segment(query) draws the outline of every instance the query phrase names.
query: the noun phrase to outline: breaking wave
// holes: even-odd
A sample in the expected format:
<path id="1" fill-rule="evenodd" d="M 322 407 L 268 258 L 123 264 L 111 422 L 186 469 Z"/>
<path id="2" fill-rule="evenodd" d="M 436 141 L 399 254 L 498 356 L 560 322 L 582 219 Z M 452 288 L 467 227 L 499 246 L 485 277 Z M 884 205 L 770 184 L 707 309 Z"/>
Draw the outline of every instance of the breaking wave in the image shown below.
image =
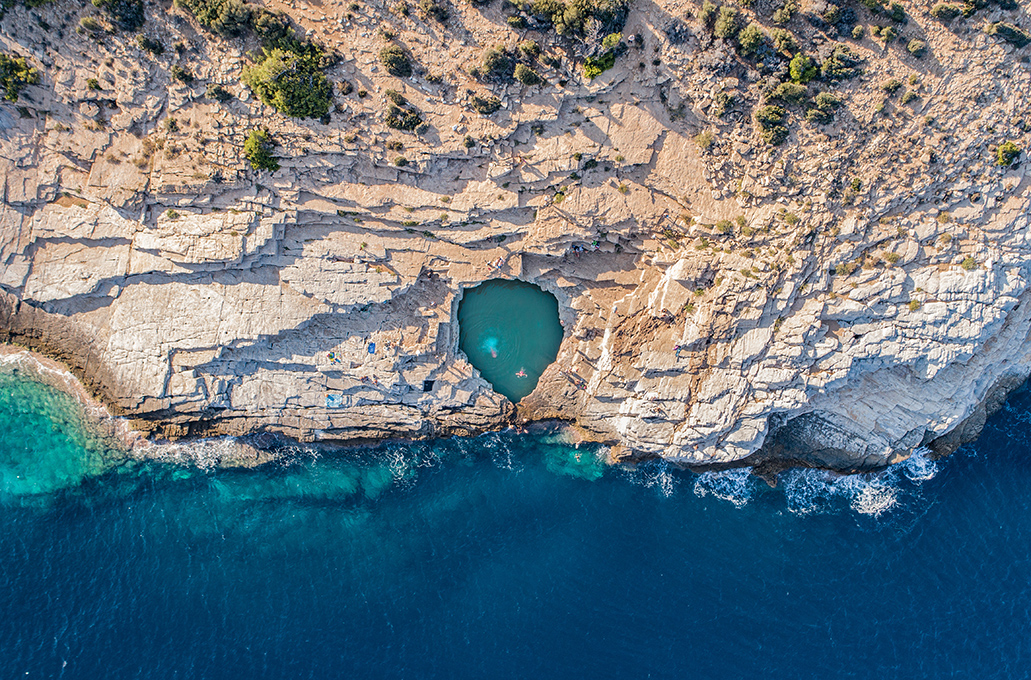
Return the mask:
<path id="1" fill-rule="evenodd" d="M 706 472 L 700 474 L 694 484 L 694 493 L 700 497 L 711 495 L 721 500 L 727 501 L 738 507 L 744 506 L 752 499 L 756 481 L 748 468 L 735 468 L 731 470 Z"/>

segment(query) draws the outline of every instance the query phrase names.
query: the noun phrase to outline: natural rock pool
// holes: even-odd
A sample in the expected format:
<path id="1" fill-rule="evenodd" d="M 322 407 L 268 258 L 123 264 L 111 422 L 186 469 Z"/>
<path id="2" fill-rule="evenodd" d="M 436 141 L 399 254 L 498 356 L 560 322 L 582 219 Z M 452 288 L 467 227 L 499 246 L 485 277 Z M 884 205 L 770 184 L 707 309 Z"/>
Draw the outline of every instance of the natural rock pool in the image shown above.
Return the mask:
<path id="1" fill-rule="evenodd" d="M 556 358 L 563 335 L 556 298 L 535 285 L 517 280 L 493 279 L 467 290 L 459 305 L 458 318 L 460 331 L 459 346 L 494 389 L 514 402 L 518 402 L 535 388 L 542 373 Z"/>

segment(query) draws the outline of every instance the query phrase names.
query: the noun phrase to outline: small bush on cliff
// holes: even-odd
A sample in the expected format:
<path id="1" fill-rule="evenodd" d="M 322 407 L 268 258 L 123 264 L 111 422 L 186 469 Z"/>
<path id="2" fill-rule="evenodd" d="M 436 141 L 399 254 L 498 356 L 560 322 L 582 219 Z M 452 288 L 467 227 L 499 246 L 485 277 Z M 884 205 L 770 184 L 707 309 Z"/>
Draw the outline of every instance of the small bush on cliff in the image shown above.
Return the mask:
<path id="1" fill-rule="evenodd" d="M 92 0 L 92 4 L 103 11 L 116 26 L 124 31 L 134 31 L 143 26 L 145 20 L 143 0 Z"/>
<path id="2" fill-rule="evenodd" d="M 1006 141 L 998 146 L 996 153 L 996 164 L 999 166 L 1007 167 L 1013 164 L 1018 158 L 1022 151 L 1013 141 Z"/>
<path id="3" fill-rule="evenodd" d="M 501 108 L 501 102 L 497 97 L 491 96 L 484 97 L 476 94 L 472 99 L 471 104 L 476 111 L 482 115 L 487 116 L 491 115 L 496 112 Z"/>
<path id="4" fill-rule="evenodd" d="M 244 153 L 253 169 L 274 171 L 279 169 L 280 165 L 272 153 L 275 144 L 267 129 L 256 129 L 251 131 L 244 144 Z"/>
<path id="5" fill-rule="evenodd" d="M 814 79 L 819 73 L 819 70 L 810 58 L 801 53 L 797 53 L 791 60 L 789 64 L 789 73 L 792 80 L 796 83 L 807 83 Z"/>
<path id="6" fill-rule="evenodd" d="M 412 68 L 410 60 L 408 56 L 400 46 L 396 45 L 389 45 L 381 50 L 379 54 L 380 61 L 391 75 L 402 78 L 409 78 L 412 74 Z"/>
<path id="7" fill-rule="evenodd" d="M 190 12 L 205 29 L 226 37 L 233 37 L 241 34 L 249 28 L 252 14 L 250 7 L 240 0 L 174 0 L 177 6 Z"/>
<path id="8" fill-rule="evenodd" d="M 726 40 L 730 40 L 736 37 L 739 31 L 739 13 L 737 9 L 729 6 L 725 6 L 720 8 L 718 17 L 714 27 L 714 34 L 718 37 Z"/>
<path id="9" fill-rule="evenodd" d="M 747 25 L 738 35 L 739 46 L 741 54 L 748 56 L 754 54 L 760 50 L 766 42 L 767 36 L 762 27 L 758 24 L 753 22 Z"/>
<path id="10" fill-rule="evenodd" d="M 322 51 L 317 48 L 310 53 L 300 55 L 276 48 L 271 50 L 266 49 L 258 63 L 243 70 L 243 82 L 254 91 L 261 101 L 288 116 L 300 118 L 320 118 L 328 114 L 333 90 L 321 69 Z"/>
<path id="11" fill-rule="evenodd" d="M 40 75 L 38 71 L 30 66 L 24 57 L 13 57 L 0 53 L 0 87 L 3 91 L 4 100 L 14 102 L 18 101 L 19 95 L 24 86 L 40 83 Z"/>
<path id="12" fill-rule="evenodd" d="M 787 82 L 780 84 L 771 94 L 771 99 L 779 99 L 791 104 L 797 105 L 802 103 L 806 98 L 808 94 L 808 87 L 799 83 Z"/>
<path id="13" fill-rule="evenodd" d="M 985 27 L 985 33 L 1002 38 L 1008 42 L 1019 48 L 1026 46 L 1031 40 L 1031 35 L 1017 26 L 1006 22 L 996 22 Z"/>
<path id="14" fill-rule="evenodd" d="M 495 81 L 505 81 L 509 80 L 512 74 L 512 60 L 505 48 L 501 47 L 494 47 L 485 51 L 482 62 L 481 74 L 484 79 Z"/>
<path id="15" fill-rule="evenodd" d="M 921 58 L 926 54 L 928 46 L 927 43 L 921 40 L 913 39 L 907 45 L 907 51 L 915 57 L 917 58 Z"/>
<path id="16" fill-rule="evenodd" d="M 941 21 L 946 22 L 950 22 L 962 13 L 962 8 L 954 4 L 942 3 L 938 3 L 931 8 L 930 12 L 932 16 Z"/>
<path id="17" fill-rule="evenodd" d="M 781 106 L 767 105 L 757 110 L 754 117 L 761 139 L 768 144 L 775 146 L 782 144 L 786 141 L 789 133 L 786 124 L 787 113 Z"/>
<path id="18" fill-rule="evenodd" d="M 523 64 L 517 64 L 514 71 L 515 78 L 521 83 L 528 86 L 538 85 L 544 82 L 544 80 L 537 72 Z"/>
<path id="19" fill-rule="evenodd" d="M 854 77 L 860 73 L 860 66 L 864 60 L 848 46 L 840 44 L 835 46 L 831 53 L 824 61 L 821 66 L 822 76 L 828 80 L 844 80 Z"/>

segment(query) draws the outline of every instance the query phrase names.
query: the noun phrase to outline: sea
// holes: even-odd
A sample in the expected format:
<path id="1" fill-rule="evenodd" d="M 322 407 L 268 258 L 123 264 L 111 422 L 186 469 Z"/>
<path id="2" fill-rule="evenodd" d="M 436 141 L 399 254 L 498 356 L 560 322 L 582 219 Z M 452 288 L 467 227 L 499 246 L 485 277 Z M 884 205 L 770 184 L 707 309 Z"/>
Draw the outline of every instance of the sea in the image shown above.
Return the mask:
<path id="1" fill-rule="evenodd" d="M 574 445 L 561 431 L 507 432 L 424 442 L 391 442 L 368 448 L 325 449 L 280 442 L 278 461 L 251 468 L 225 468 L 214 464 L 231 439 L 160 445 L 143 458 L 128 451 L 93 422 L 80 401 L 14 361 L 0 369 L 0 678 L 166 679 L 333 678 L 1027 678 L 1031 669 L 1031 391 L 1016 392 L 975 441 L 946 459 L 932 460 L 925 450 L 879 473 L 845 477 L 815 470 L 788 470 L 774 488 L 743 470 L 696 474 L 659 463 L 608 467 L 598 446 Z"/>

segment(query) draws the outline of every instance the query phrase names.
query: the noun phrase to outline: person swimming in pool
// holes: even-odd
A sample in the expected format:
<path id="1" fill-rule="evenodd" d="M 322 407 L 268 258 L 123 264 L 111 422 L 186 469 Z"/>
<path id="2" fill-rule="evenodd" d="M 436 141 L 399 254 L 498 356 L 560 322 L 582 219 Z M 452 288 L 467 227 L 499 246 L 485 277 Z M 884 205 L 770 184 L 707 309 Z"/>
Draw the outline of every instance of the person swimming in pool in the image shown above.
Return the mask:
<path id="1" fill-rule="evenodd" d="M 488 337 L 484 340 L 483 345 L 484 349 L 488 350 L 493 358 L 498 358 L 498 339 L 494 337 Z"/>
<path id="2" fill-rule="evenodd" d="M 522 368 L 515 374 L 517 378 L 518 377 L 526 377 L 527 374 L 526 374 L 524 369 Z"/>

